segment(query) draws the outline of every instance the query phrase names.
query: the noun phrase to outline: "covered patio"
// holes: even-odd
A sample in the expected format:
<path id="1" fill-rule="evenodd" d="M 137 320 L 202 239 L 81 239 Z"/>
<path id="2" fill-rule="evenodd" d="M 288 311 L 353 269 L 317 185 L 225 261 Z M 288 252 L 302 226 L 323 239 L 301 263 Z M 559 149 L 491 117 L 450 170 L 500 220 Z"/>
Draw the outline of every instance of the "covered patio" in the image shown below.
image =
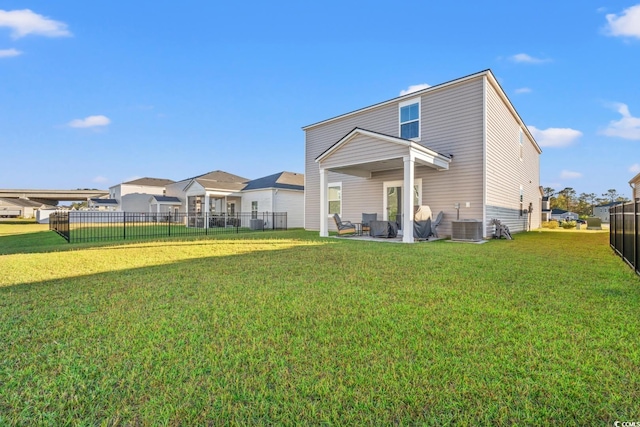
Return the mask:
<path id="1" fill-rule="evenodd" d="M 315 159 L 319 166 L 320 180 L 320 236 L 327 237 L 331 218 L 329 214 L 329 201 L 328 194 L 329 172 L 335 172 L 371 180 L 373 172 L 393 170 L 403 170 L 403 179 L 400 185 L 401 191 L 406 196 L 402 198 L 402 222 L 404 230 L 413 230 L 414 212 L 413 198 L 408 196 L 413 194 L 415 182 L 415 166 L 424 166 L 441 171 L 448 170 L 453 156 L 445 155 L 430 149 L 414 141 L 367 130 L 359 128 L 355 128 Z M 402 243 L 414 243 L 413 232 L 404 232 L 402 236 Z"/>

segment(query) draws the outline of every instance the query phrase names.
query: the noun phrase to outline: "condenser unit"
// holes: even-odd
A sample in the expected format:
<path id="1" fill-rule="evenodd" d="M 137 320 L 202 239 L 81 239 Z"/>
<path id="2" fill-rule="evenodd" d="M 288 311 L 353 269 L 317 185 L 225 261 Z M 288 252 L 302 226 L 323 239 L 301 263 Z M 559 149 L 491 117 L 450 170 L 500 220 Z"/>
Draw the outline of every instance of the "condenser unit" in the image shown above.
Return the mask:
<path id="1" fill-rule="evenodd" d="M 451 240 L 460 241 L 480 241 L 483 239 L 482 224 L 482 220 L 468 219 L 466 220 L 458 220 L 452 221 L 452 233 Z"/>

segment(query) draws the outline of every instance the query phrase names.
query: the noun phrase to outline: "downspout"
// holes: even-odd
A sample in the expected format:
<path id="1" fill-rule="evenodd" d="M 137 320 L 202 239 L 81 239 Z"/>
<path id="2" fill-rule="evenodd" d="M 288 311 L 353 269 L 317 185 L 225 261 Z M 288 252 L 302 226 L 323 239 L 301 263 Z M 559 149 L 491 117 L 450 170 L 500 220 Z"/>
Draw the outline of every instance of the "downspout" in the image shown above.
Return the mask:
<path id="1" fill-rule="evenodd" d="M 487 78 L 486 74 L 483 78 L 483 117 L 482 144 L 483 158 L 483 172 L 482 195 L 483 198 L 482 205 L 483 237 L 488 238 L 487 227 L 487 217 L 486 213 L 487 209 Z"/>

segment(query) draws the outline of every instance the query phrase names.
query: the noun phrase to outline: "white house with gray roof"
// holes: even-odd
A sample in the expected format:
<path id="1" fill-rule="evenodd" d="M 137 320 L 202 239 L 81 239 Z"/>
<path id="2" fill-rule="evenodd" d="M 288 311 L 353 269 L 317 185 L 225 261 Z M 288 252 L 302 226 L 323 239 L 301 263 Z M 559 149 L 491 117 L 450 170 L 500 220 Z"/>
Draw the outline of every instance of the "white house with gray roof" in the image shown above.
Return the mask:
<path id="1" fill-rule="evenodd" d="M 241 194 L 242 200 L 242 205 L 246 209 L 250 209 L 252 213 L 263 212 L 287 212 L 287 228 L 300 228 L 304 226 L 304 174 L 283 171 L 278 173 L 261 178 L 249 181 L 243 189 Z"/>
<path id="2" fill-rule="evenodd" d="M 479 220 L 482 224 L 482 237 L 490 237 L 493 232 L 492 218 L 500 219 L 513 232 L 540 227 L 542 193 L 539 188 L 539 166 L 540 148 L 491 71 L 487 70 L 424 89 L 303 127 L 305 135 L 305 229 L 318 231 L 325 237 L 334 226 L 331 215 L 338 212 L 344 221 L 360 222 L 363 213 L 377 213 L 378 219 L 391 220 L 398 218 L 407 230 L 413 230 L 413 214 L 418 205 L 428 205 L 434 213 L 441 211 L 445 214 L 438 230 L 441 235 L 451 235 L 452 221 L 458 218 Z M 403 242 L 414 242 L 413 233 L 403 233 Z"/>

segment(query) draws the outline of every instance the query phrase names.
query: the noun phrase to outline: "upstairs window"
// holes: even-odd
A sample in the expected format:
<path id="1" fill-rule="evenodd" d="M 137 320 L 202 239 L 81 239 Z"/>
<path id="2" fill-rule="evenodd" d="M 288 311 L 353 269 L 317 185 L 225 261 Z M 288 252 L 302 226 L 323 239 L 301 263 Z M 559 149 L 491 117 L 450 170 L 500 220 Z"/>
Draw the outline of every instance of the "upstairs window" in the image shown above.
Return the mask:
<path id="1" fill-rule="evenodd" d="M 419 98 L 406 101 L 399 104 L 400 126 L 400 137 L 404 139 L 420 139 L 420 102 Z"/>
<path id="2" fill-rule="evenodd" d="M 523 132 L 521 128 L 519 130 L 519 152 L 520 160 L 523 160 Z"/>

